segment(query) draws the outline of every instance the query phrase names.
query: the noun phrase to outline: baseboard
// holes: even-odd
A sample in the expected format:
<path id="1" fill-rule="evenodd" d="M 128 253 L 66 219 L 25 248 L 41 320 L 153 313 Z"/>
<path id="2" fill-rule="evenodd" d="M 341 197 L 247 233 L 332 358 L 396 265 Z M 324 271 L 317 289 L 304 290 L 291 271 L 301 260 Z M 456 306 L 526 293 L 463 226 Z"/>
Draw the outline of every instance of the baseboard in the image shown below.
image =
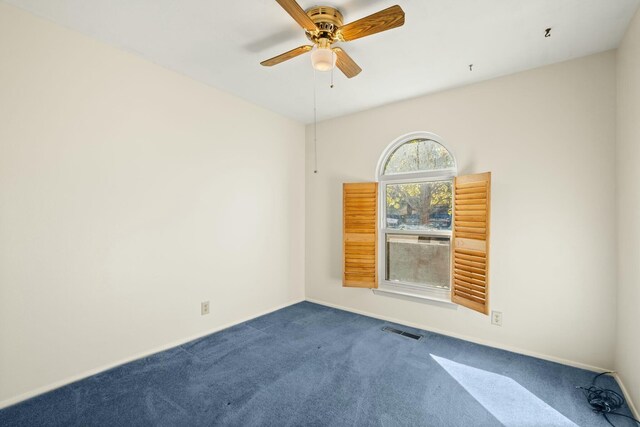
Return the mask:
<path id="1" fill-rule="evenodd" d="M 120 360 L 106 365 L 85 371 L 81 373 L 47 385 L 40 387 L 36 389 L 5 400 L 0 402 L 0 409 L 8 407 L 37 396 L 53 390 L 78 381 L 125 364 L 129 363 L 184 344 L 239 324 L 281 309 L 300 302 L 302 302 L 306 299 L 302 298 L 270 309 L 234 322 L 228 323 L 202 333 L 178 340 Z"/>
<path id="2" fill-rule="evenodd" d="M 619 386 L 622 391 L 628 407 L 636 419 L 640 419 L 640 415 L 632 400 L 630 395 L 621 378 L 618 372 L 614 372 L 614 376 Z"/>
<path id="3" fill-rule="evenodd" d="M 557 357 L 534 352 L 527 350 L 469 336 L 435 328 L 428 328 L 423 325 L 395 318 L 339 305 L 311 298 L 306 298 L 307 301 L 318 304 L 342 310 L 371 317 L 412 327 L 471 342 L 532 357 L 599 373 L 612 371 L 612 369 L 607 369 Z"/>

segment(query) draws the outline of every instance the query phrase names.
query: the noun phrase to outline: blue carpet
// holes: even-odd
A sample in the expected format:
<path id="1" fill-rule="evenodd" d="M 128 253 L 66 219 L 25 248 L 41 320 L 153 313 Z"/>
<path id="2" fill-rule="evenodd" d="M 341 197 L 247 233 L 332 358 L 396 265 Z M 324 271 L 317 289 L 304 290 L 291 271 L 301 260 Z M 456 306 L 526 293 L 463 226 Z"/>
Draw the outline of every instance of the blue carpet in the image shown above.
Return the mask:
<path id="1" fill-rule="evenodd" d="M 581 392 L 574 386 L 589 384 L 594 376 L 591 372 L 483 346 L 460 340 L 310 303 L 303 302 L 186 344 L 116 368 L 61 388 L 0 411 L 0 426 L 205 426 L 216 425 L 243 426 L 501 426 L 609 426 L 604 419 L 590 411 Z M 386 324 L 426 336 L 419 341 L 381 331 Z M 620 391 L 613 378 L 603 377 L 598 385 Z M 632 426 L 631 421 L 619 417 L 612 419 L 617 426 Z"/>

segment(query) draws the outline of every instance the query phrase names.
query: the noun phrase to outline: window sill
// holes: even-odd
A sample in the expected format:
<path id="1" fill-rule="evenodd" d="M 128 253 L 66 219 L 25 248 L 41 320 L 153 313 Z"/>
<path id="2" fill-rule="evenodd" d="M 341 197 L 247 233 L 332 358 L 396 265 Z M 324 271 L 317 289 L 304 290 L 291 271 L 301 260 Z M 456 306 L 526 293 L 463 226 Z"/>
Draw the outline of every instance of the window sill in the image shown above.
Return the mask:
<path id="1" fill-rule="evenodd" d="M 386 288 L 371 289 L 375 295 L 386 296 L 394 297 L 411 301 L 423 303 L 434 303 L 443 305 L 449 308 L 457 308 L 457 304 L 453 303 L 448 299 L 446 299 L 439 297 L 402 291 Z"/>

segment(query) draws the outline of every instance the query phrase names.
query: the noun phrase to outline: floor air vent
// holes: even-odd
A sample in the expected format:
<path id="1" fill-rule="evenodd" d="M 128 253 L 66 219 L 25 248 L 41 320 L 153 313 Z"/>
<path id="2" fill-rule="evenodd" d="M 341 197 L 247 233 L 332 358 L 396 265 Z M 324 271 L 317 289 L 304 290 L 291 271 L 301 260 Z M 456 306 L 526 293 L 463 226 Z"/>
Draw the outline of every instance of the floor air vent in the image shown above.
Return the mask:
<path id="1" fill-rule="evenodd" d="M 389 327 L 383 327 L 382 330 L 386 332 L 392 333 L 406 337 L 415 340 L 419 340 L 424 337 L 423 336 L 414 334 L 404 331 Z"/>

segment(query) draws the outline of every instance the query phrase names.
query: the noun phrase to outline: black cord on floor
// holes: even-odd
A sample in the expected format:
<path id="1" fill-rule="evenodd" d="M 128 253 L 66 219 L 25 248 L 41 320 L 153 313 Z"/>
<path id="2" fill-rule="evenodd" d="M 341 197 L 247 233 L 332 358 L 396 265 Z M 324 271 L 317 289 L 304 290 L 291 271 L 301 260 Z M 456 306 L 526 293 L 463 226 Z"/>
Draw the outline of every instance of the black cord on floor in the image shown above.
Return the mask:
<path id="1" fill-rule="evenodd" d="M 607 374 L 612 374 L 612 372 L 603 372 L 594 377 L 590 386 L 586 387 L 580 386 L 575 388 L 583 390 L 589 404 L 596 413 L 602 414 L 605 419 L 611 426 L 615 427 L 615 426 L 608 417 L 608 415 L 614 415 L 628 418 L 640 425 L 640 421 L 630 416 L 616 412 L 613 412 L 624 406 L 626 402 L 623 396 L 616 392 L 610 389 L 604 389 L 595 385 L 597 379 L 601 376 Z"/>

